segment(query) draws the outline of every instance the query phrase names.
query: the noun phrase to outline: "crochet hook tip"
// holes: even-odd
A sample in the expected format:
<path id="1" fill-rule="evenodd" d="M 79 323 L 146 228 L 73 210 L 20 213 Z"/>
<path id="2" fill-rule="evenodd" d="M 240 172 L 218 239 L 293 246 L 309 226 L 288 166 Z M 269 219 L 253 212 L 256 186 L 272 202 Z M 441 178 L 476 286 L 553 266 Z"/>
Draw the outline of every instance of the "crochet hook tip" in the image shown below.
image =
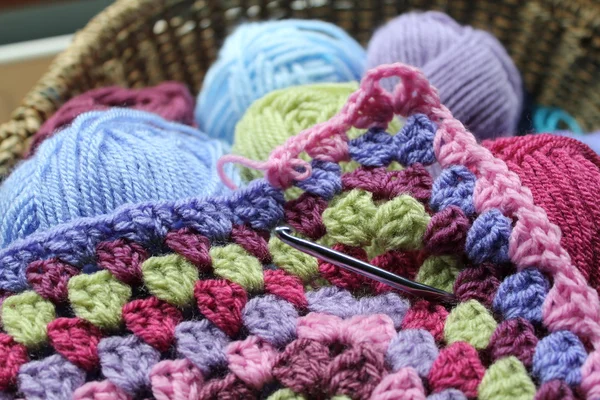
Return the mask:
<path id="1" fill-rule="evenodd" d="M 275 233 L 280 240 L 294 248 L 312 256 L 361 275 L 385 284 L 405 292 L 425 299 L 448 304 L 453 304 L 457 303 L 456 297 L 451 293 L 401 277 L 386 270 L 332 249 L 304 239 L 294 236 L 292 228 L 285 226 L 280 226 L 275 228 Z"/>

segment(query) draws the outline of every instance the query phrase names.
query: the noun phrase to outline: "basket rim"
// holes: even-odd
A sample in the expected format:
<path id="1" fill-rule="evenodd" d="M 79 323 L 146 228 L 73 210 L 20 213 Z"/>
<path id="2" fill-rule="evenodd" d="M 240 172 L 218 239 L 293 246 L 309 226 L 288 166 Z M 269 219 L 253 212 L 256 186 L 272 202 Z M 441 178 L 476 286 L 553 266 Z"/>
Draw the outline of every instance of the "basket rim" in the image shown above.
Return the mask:
<path id="1" fill-rule="evenodd" d="M 77 82 L 74 72 L 85 68 L 84 61 L 96 58 L 103 50 L 103 44 L 120 31 L 127 31 L 127 26 L 147 20 L 164 11 L 191 0 L 117 0 L 91 19 L 87 25 L 75 34 L 72 43 L 52 61 L 47 70 L 25 96 L 18 107 L 11 113 L 8 121 L 0 123 L 0 181 L 7 176 L 14 164 L 21 159 L 30 142 L 29 137 L 40 127 L 43 122 L 53 114 L 73 95 L 72 90 Z M 561 9 L 570 14 L 583 16 L 586 21 L 596 26 L 597 16 L 600 16 L 600 4 L 592 0 L 574 0 L 570 1 L 554 0 L 537 0 L 536 3 L 549 9 Z M 204 0 L 206 7 L 211 7 L 212 0 Z M 285 0 L 283 5 L 288 5 L 289 1 Z M 242 6 L 247 2 L 241 2 Z"/>
<path id="2" fill-rule="evenodd" d="M 64 102 L 68 100 L 65 96 L 69 89 L 65 73 L 82 68 L 81 61 L 100 50 L 103 43 L 103 38 L 120 31 L 122 27 L 132 23 L 136 20 L 143 19 L 155 15 L 166 8 L 186 0 L 118 0 L 91 19 L 85 27 L 75 33 L 72 41 L 67 48 L 55 57 L 44 74 L 38 79 L 36 83 L 27 93 L 19 105 L 10 115 L 10 119 L 0 124 L 0 177 L 7 175 L 11 162 L 19 159 L 29 141 L 28 132 L 38 130 L 44 120 L 51 116 Z M 42 101 L 49 111 L 43 111 L 39 105 Z"/>

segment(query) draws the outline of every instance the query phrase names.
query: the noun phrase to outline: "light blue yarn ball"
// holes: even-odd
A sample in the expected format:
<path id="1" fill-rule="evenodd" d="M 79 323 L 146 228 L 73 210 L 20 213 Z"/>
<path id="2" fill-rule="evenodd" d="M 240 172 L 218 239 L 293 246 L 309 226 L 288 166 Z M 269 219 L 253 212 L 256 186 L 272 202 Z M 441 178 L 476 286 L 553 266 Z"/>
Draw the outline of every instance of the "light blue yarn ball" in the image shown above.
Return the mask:
<path id="1" fill-rule="evenodd" d="M 302 20 L 289 20 L 243 24 L 227 38 L 220 52 L 217 60 L 208 71 L 195 109 L 195 118 L 201 129 L 211 136 L 232 142 L 236 124 L 253 101 L 274 90 L 297 85 L 324 82 L 343 82 L 360 80 L 365 68 L 366 56 L 364 49 L 344 31 L 332 24 L 320 21 Z"/>
<path id="2" fill-rule="evenodd" d="M 123 204 L 151 200 L 173 200 L 193 196 L 223 195 L 229 191 L 221 182 L 216 173 L 216 161 L 229 150 L 228 145 L 186 125 L 167 121 L 149 112 L 115 108 L 105 111 L 90 112 L 79 116 L 72 125 L 42 143 L 34 157 L 21 163 L 0 187 L 0 248 L 32 233 L 76 218 L 100 215 L 111 211 Z M 230 166 L 227 171 L 237 184 L 241 182 L 234 168 Z"/>

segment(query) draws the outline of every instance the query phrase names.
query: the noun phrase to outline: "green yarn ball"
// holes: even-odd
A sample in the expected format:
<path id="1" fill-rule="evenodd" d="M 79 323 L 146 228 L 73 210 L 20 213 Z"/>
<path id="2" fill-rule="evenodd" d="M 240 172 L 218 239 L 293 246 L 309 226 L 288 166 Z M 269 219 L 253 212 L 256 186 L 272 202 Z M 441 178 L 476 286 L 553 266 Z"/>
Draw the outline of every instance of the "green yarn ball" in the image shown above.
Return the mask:
<path id="1" fill-rule="evenodd" d="M 329 120 L 342 108 L 351 94 L 358 89 L 358 82 L 313 84 L 292 87 L 271 92 L 253 103 L 236 126 L 232 153 L 240 155 L 253 160 L 266 160 L 273 149 L 282 144 L 290 137 L 319 123 Z M 262 176 L 261 172 L 244 168 L 241 173 L 244 179 L 251 180 Z M 391 124 L 388 131 L 393 134 L 397 133 L 402 125 L 395 119 Z M 352 129 L 347 133 L 350 138 L 358 137 L 364 130 Z"/>

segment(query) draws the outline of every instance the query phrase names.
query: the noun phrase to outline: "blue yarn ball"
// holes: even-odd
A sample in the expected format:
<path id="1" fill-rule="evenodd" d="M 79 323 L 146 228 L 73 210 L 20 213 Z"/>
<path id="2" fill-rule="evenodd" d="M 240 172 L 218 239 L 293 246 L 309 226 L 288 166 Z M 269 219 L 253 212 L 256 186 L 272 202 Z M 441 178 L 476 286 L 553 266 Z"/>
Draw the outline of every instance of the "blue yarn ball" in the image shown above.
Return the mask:
<path id="1" fill-rule="evenodd" d="M 520 317 L 524 318 L 532 322 L 538 323 L 542 321 L 542 306 L 550 287 L 549 281 L 540 271 L 534 268 L 529 268 L 509 276 L 503 281 L 499 287 L 493 302 L 493 308 L 504 316 L 505 320 Z"/>
<path id="2" fill-rule="evenodd" d="M 500 264 L 510 261 L 508 253 L 509 245 L 509 240 L 512 230 L 512 221 L 496 209 L 491 209 L 479 215 L 473 223 L 467 234 L 466 245 L 466 252 L 470 260 L 477 264 L 488 262 Z"/>
<path id="3" fill-rule="evenodd" d="M 552 333 L 538 342 L 533 359 L 533 375 L 543 383 L 556 379 L 563 380 L 570 385 L 578 385 L 581 380 L 581 368 L 587 358 L 587 354 L 585 348 L 577 336 L 569 331 L 558 331 Z"/>
<path id="4" fill-rule="evenodd" d="M 156 115 L 141 111 L 115 108 L 105 111 L 98 111 L 82 114 L 68 127 L 42 143 L 34 157 L 21 163 L 0 187 L 0 247 L 31 234 L 80 217 L 91 217 L 107 213 L 124 204 L 154 200 L 174 200 L 187 197 L 224 194 L 230 191 L 221 183 L 216 173 L 216 161 L 229 150 L 229 146 L 189 126 L 167 121 Z M 239 185 L 240 181 L 234 168 L 228 167 L 228 173 Z"/>
<path id="5" fill-rule="evenodd" d="M 297 85 L 324 82 L 343 82 L 360 80 L 365 68 L 366 58 L 364 49 L 344 31 L 332 24 L 320 21 L 300 20 L 290 20 L 243 24 L 228 37 L 219 53 L 217 60 L 208 71 L 196 106 L 195 117 L 199 126 L 211 136 L 232 142 L 236 124 L 253 101 L 274 90 Z"/>

